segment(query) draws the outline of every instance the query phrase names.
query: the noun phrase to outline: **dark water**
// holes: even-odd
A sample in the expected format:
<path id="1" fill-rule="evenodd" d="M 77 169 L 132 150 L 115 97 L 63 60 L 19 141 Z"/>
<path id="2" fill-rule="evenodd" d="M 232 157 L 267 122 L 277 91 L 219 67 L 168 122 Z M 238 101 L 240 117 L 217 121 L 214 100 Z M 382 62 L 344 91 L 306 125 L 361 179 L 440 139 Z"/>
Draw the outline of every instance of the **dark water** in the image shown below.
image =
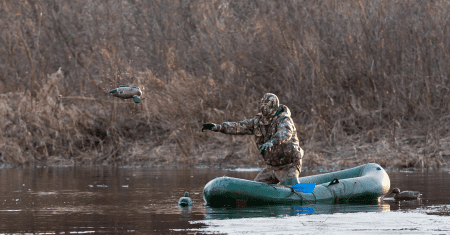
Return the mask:
<path id="1" fill-rule="evenodd" d="M 205 206 L 202 196 L 202 191 L 205 184 L 215 177 L 224 175 L 252 180 L 259 171 L 242 172 L 225 170 L 216 168 L 192 168 L 162 167 L 158 168 L 96 167 L 36 167 L 34 168 L 0 168 L 0 233 L 58 233 L 62 234 L 77 233 L 113 233 L 170 234 L 187 233 L 176 229 L 199 228 L 206 225 L 188 223 L 194 220 L 273 216 L 284 216 L 305 215 L 298 211 L 301 205 L 282 206 L 250 207 L 240 209 L 232 208 L 218 209 Z M 430 205 L 450 204 L 450 175 L 448 171 L 417 171 L 411 172 L 388 172 L 391 180 L 391 187 L 398 187 L 402 190 L 419 190 L 423 195 L 421 200 L 410 202 L 381 201 L 368 205 L 305 205 L 318 213 L 343 213 L 350 212 L 407 210 Z M 188 190 L 194 202 L 192 207 L 182 208 L 177 205 L 178 199 Z M 322 172 L 305 171 L 302 176 L 318 174 Z"/>

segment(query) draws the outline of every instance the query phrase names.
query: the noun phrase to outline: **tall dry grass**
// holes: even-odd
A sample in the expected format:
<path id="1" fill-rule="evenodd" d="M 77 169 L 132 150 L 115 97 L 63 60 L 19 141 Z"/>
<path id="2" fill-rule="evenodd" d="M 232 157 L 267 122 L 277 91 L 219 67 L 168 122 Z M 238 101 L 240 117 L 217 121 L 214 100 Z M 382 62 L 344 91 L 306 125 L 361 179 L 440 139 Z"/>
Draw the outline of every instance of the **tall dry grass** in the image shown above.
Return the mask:
<path id="1" fill-rule="evenodd" d="M 314 1 L 228 0 L 106 1 L 18 0 L 0 2 L 0 162 L 8 164 L 23 164 L 38 161 L 45 162 L 143 164 L 183 163 L 188 164 L 214 164 L 226 161 L 245 164 L 261 164 L 253 138 L 200 132 L 201 124 L 207 122 L 233 121 L 252 117 L 257 111 L 257 102 L 265 92 L 277 93 L 282 103 L 290 106 L 305 155 L 306 166 L 340 164 L 345 166 L 374 161 L 386 166 L 448 166 L 447 141 L 449 117 L 449 53 L 450 45 L 449 18 L 450 4 L 446 1 L 388 1 L 382 0 Z M 105 91 L 123 84 L 137 85 L 143 88 L 145 100 L 139 105 L 107 96 Z M 61 66 L 63 74 L 55 73 Z"/>

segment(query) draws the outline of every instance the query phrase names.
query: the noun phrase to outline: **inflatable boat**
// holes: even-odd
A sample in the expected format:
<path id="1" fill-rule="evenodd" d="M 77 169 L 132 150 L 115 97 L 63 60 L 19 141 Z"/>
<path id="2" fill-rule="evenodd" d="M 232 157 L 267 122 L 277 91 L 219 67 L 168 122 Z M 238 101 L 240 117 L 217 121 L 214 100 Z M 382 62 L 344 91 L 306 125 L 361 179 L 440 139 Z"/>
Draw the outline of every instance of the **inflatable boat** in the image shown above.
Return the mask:
<path id="1" fill-rule="evenodd" d="M 213 179 L 205 185 L 203 192 L 203 197 L 207 204 L 213 207 L 232 206 L 236 206 L 240 204 L 249 205 L 292 204 L 299 204 L 322 203 L 326 204 L 345 203 L 371 203 L 379 197 L 388 193 L 390 186 L 390 180 L 385 170 L 377 164 L 373 163 L 370 163 L 356 167 L 340 171 L 310 176 L 300 177 L 298 181 L 295 177 L 278 184 L 270 184 L 229 177 L 221 177 Z M 301 183 L 316 183 L 312 193 L 300 192 L 295 191 L 293 185 L 303 184 Z"/>

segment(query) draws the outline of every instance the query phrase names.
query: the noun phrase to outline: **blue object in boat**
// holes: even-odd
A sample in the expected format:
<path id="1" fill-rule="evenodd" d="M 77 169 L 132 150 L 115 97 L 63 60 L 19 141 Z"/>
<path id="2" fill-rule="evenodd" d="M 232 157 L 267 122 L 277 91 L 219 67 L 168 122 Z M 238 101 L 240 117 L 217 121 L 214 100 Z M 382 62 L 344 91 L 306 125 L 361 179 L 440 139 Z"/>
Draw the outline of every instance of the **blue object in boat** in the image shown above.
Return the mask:
<path id="1" fill-rule="evenodd" d="M 309 207 L 300 207 L 296 206 L 295 209 L 294 214 L 309 214 L 314 213 L 314 209 Z"/>
<path id="2" fill-rule="evenodd" d="M 293 188 L 295 192 L 310 193 L 313 191 L 316 185 L 315 183 L 301 183 L 299 184 L 293 185 L 292 188 Z"/>

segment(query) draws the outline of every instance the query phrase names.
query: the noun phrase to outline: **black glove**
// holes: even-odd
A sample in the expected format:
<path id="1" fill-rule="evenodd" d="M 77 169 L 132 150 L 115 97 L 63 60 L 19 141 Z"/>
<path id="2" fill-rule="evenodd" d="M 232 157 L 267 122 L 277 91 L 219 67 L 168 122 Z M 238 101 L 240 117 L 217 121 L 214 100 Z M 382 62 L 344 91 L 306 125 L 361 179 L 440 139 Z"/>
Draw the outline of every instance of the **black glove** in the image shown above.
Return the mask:
<path id="1" fill-rule="evenodd" d="M 203 130 L 213 130 L 211 129 L 217 125 L 213 123 L 205 123 L 207 124 L 203 124 L 202 131 L 203 133 Z"/>

